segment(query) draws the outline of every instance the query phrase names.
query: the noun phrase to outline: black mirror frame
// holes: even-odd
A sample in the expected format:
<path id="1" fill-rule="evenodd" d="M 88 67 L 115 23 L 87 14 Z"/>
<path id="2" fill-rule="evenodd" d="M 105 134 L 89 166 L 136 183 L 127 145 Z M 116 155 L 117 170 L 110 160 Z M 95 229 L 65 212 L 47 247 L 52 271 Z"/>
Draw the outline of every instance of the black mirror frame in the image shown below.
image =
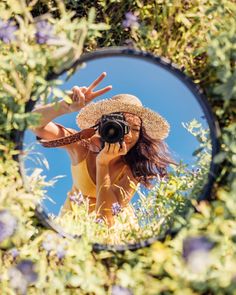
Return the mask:
<path id="1" fill-rule="evenodd" d="M 99 58 L 119 56 L 125 57 L 142 58 L 142 59 L 157 65 L 169 71 L 185 84 L 188 88 L 191 91 L 201 107 L 206 117 L 207 122 L 209 126 L 212 146 L 212 157 L 209 174 L 208 175 L 208 181 L 204 187 L 198 199 L 198 203 L 203 200 L 211 201 L 210 195 L 214 181 L 220 169 L 219 165 L 213 162 L 214 156 L 219 153 L 220 149 L 219 136 L 220 138 L 220 130 L 219 125 L 207 101 L 207 100 L 199 86 L 194 83 L 190 78 L 179 69 L 177 65 L 173 63 L 169 60 L 163 57 L 156 56 L 150 53 L 125 47 L 108 47 L 99 49 L 93 52 L 87 53 L 83 55 L 69 68 L 65 69 L 59 73 L 49 73 L 46 80 L 54 80 L 69 70 L 76 67 L 80 64 Z M 126 250 L 134 251 L 140 248 L 149 246 L 156 241 L 164 241 L 167 235 L 172 238 L 180 231 L 181 227 L 177 230 L 168 230 L 165 234 L 147 239 L 138 243 L 123 245 L 107 245 L 95 243 L 93 245 L 93 250 L 96 252 L 101 250 L 122 252 Z M 66 233 L 59 227 L 55 224 L 53 224 L 49 217 L 40 204 L 36 207 L 35 214 L 38 219 L 44 226 L 53 230 L 58 233 L 63 237 L 75 239 L 74 238 L 80 239 L 82 237 L 76 235 L 74 236 Z M 14 131 L 11 136 L 16 144 L 16 149 L 21 151 L 23 148 L 24 131 Z M 31 112 L 33 109 L 36 102 L 30 99 L 26 104 L 25 108 L 25 112 Z M 20 168 L 20 173 L 24 183 L 24 168 L 19 156 L 18 155 L 14 158 L 19 162 Z"/>

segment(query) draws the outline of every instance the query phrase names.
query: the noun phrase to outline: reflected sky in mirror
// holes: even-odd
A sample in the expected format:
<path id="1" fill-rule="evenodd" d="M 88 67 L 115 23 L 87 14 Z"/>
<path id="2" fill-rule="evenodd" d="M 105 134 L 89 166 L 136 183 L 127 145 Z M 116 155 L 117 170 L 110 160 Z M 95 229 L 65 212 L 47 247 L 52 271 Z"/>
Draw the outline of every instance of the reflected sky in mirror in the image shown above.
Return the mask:
<path id="1" fill-rule="evenodd" d="M 123 57 L 106 57 L 95 60 L 88 61 L 83 68 L 79 69 L 70 79 L 62 84 L 60 88 L 64 90 L 69 90 L 74 86 L 87 86 L 103 72 L 107 72 L 107 76 L 98 87 L 98 90 L 108 85 L 112 85 L 113 89 L 105 94 L 94 100 L 95 101 L 113 96 L 120 93 L 127 93 L 135 95 L 141 100 L 144 106 L 152 109 L 167 119 L 170 125 L 170 131 L 169 135 L 165 141 L 168 145 L 172 156 L 177 163 L 181 160 L 185 163 L 190 165 L 194 162 L 194 158 L 192 154 L 197 148 L 199 144 L 195 137 L 188 132 L 181 123 L 187 123 L 195 119 L 202 124 L 203 128 L 207 128 L 208 125 L 201 107 L 192 93 L 177 77 L 165 69 L 155 64 L 139 58 Z M 63 178 L 59 178 L 54 187 L 47 188 L 47 195 L 54 200 L 55 204 L 47 200 L 44 203 L 46 210 L 57 215 L 65 200 L 67 192 L 71 189 L 72 183 L 70 168 L 70 160 L 65 150 L 58 148 L 47 149 L 36 143 L 33 153 L 42 153 L 47 159 L 49 166 L 49 170 L 41 166 L 44 170 L 44 174 L 47 175 L 47 181 L 58 175 L 63 175 Z M 72 113 L 56 118 L 54 121 L 68 127 L 79 130 L 75 122 L 76 113 Z M 26 130 L 24 140 L 24 146 L 27 147 L 28 145 L 36 142 L 34 133 Z M 39 167 L 39 164 L 34 162 L 28 158 L 25 163 L 25 168 L 32 171 L 35 167 Z M 133 196 L 132 202 L 137 201 L 138 195 Z M 59 77 L 64 80 L 66 75 Z M 32 158 L 36 157 L 32 153 Z"/>

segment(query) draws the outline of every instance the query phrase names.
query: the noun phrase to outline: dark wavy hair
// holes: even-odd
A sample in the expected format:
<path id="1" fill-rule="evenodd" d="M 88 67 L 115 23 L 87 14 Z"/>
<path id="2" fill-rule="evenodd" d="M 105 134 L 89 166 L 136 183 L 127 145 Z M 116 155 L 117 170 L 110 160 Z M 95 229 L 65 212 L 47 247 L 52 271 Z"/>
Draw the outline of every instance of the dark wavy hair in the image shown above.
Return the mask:
<path id="1" fill-rule="evenodd" d="M 162 140 L 157 140 L 150 137 L 146 132 L 145 128 L 142 123 L 142 121 L 137 115 L 131 114 L 137 117 L 141 120 L 140 132 L 138 141 L 133 148 L 125 155 L 122 158 L 125 164 L 129 165 L 130 168 L 135 179 L 149 189 L 152 186 L 151 181 L 152 179 L 165 177 L 167 174 L 167 168 L 169 164 L 177 165 L 177 163 L 172 159 L 166 143 Z M 114 114 L 130 114 L 125 112 L 114 112 Z M 100 121 L 100 118 L 96 122 L 97 125 Z"/>
<path id="2" fill-rule="evenodd" d="M 167 175 L 167 168 L 169 164 L 177 164 L 171 157 L 168 148 L 167 144 L 163 141 L 154 139 L 147 135 L 145 128 L 142 125 L 140 131 L 139 139 L 135 146 L 125 155 L 123 157 L 124 162 L 129 165 L 130 168 L 135 179 L 149 189 L 151 186 L 151 180 L 158 177 L 162 178 Z"/>

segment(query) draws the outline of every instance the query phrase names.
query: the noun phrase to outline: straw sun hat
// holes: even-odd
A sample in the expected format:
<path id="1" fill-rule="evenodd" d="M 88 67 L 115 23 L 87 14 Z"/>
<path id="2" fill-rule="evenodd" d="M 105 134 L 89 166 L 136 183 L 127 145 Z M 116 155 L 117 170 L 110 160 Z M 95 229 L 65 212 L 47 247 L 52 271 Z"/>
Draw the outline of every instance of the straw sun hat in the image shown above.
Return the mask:
<path id="1" fill-rule="evenodd" d="M 101 100 L 95 103 L 91 103 L 85 106 L 79 113 L 76 118 L 76 122 L 80 129 L 88 128 L 95 125 L 96 121 L 102 117 L 103 115 L 115 112 L 125 112 L 134 114 L 141 118 L 142 124 L 145 128 L 147 134 L 154 139 L 158 139 L 161 140 L 165 139 L 168 135 L 170 127 L 168 122 L 161 116 L 157 113 L 147 108 L 143 107 L 141 101 L 135 96 L 128 94 L 119 94 L 107 99 Z"/>

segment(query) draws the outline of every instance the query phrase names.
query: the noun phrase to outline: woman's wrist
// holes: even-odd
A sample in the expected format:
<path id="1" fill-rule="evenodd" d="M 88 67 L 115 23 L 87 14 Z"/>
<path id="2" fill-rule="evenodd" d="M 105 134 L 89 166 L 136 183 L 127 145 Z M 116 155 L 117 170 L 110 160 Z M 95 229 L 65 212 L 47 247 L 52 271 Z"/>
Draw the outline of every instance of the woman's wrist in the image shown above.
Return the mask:
<path id="1" fill-rule="evenodd" d="M 68 114 L 70 112 L 68 107 L 63 100 L 58 101 L 60 102 L 55 102 L 44 105 L 37 106 L 33 111 L 32 109 L 32 113 L 38 113 L 41 115 L 41 119 L 39 124 L 37 128 L 39 128 L 43 127 L 56 118 L 62 115 Z"/>
<path id="2" fill-rule="evenodd" d="M 96 164 L 97 168 L 101 168 L 100 167 L 102 168 L 107 167 L 109 163 L 102 161 L 103 160 L 96 159 Z"/>
<path id="3" fill-rule="evenodd" d="M 65 111 L 67 113 L 79 112 L 84 106 L 85 105 L 81 105 L 77 102 L 68 103 L 64 100 L 61 101 Z"/>
<path id="4" fill-rule="evenodd" d="M 69 105 L 65 100 L 61 100 L 60 103 L 61 109 L 64 115 L 65 114 L 72 113 L 73 112 L 70 107 L 70 103 Z"/>

